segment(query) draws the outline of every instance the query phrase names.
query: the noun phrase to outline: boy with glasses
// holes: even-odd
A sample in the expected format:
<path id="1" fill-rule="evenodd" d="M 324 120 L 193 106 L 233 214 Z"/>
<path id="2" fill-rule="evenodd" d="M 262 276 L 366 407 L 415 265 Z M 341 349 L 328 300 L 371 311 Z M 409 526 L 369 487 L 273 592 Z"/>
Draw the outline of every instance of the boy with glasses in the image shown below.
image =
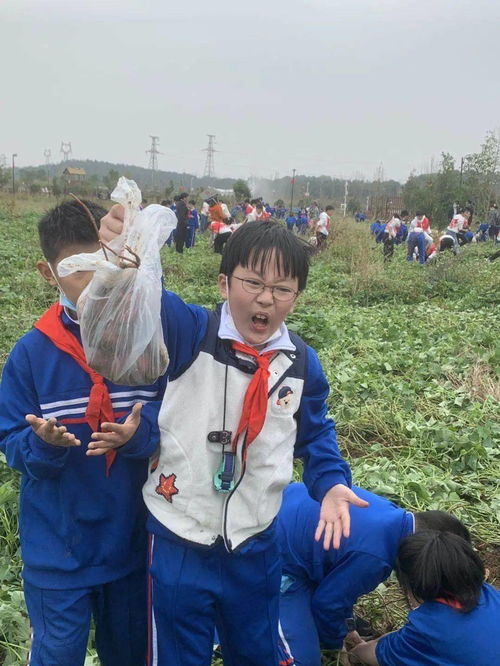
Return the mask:
<path id="1" fill-rule="evenodd" d="M 281 575 L 275 521 L 281 503 L 283 490 L 292 478 L 294 456 L 304 460 L 304 480 L 312 496 L 322 503 L 316 537 L 326 548 L 339 547 L 341 536 L 349 534 L 349 505 L 367 506 L 350 489 L 350 469 L 339 453 L 333 421 L 327 417 L 328 385 L 316 353 L 283 324 L 307 282 L 310 247 L 277 222 L 243 224 L 229 239 L 222 258 L 218 284 L 224 303 L 214 311 L 186 304 L 174 293 L 164 292 L 162 311 L 163 330 L 170 357 L 166 395 L 155 419 L 147 413 L 132 438 L 123 435 L 121 425 L 113 425 L 113 432 L 95 434 L 94 447 L 103 453 L 126 442 L 128 451 L 149 438 L 152 455 L 160 442 L 143 495 L 150 513 L 148 527 L 152 536 L 150 562 L 152 600 L 151 663 L 172 666 L 210 666 L 214 633 L 216 625 L 225 663 L 257 666 L 278 664 L 279 593 Z M 115 206 L 103 221 L 103 240 L 110 240 L 122 227 L 123 211 Z M 286 400 L 279 397 L 286 387 Z"/>

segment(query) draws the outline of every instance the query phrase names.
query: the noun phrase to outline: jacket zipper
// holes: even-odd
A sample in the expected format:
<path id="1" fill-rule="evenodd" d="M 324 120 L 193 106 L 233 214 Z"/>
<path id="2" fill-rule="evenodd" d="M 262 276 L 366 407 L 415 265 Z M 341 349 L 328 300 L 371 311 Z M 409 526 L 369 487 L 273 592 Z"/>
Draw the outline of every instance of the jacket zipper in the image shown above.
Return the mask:
<path id="1" fill-rule="evenodd" d="M 245 453 L 247 448 L 246 439 L 246 433 L 245 438 L 242 447 L 241 451 L 242 461 L 242 467 L 240 476 L 237 482 L 232 490 L 227 497 L 224 505 L 223 520 L 223 537 L 225 546 L 228 553 L 233 551 L 232 545 L 228 537 L 227 530 L 227 523 L 228 505 L 231 498 L 238 488 L 244 477 L 246 469 L 246 462 Z"/>

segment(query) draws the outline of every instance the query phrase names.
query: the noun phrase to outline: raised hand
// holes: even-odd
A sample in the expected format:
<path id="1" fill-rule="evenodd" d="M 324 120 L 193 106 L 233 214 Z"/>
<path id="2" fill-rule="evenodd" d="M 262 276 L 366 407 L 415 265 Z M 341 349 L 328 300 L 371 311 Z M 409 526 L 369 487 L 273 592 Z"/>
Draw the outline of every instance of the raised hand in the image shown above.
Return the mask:
<path id="1" fill-rule="evenodd" d="M 115 204 L 101 220 L 99 231 L 100 238 L 103 242 L 108 243 L 121 234 L 123 227 L 125 208 L 120 204 Z"/>
<path id="2" fill-rule="evenodd" d="M 82 443 L 76 438 L 74 434 L 68 432 L 65 426 L 57 424 L 56 418 L 45 419 L 32 414 L 26 414 L 25 419 L 32 428 L 36 435 L 49 444 L 59 447 L 69 447 L 78 446 Z"/>
<path id="3" fill-rule="evenodd" d="M 340 546 L 341 536 L 347 538 L 350 533 L 350 522 L 349 505 L 352 504 L 359 507 L 365 508 L 370 504 L 360 498 L 349 488 L 341 484 L 337 484 L 330 489 L 326 494 L 321 504 L 320 519 L 315 534 L 315 540 L 319 541 L 324 534 L 323 548 L 328 551 L 331 545 L 337 550 Z"/>
<path id="4" fill-rule="evenodd" d="M 101 432 L 92 433 L 91 437 L 92 441 L 88 445 L 88 449 L 85 455 L 92 456 L 102 455 L 113 449 L 119 448 L 128 442 L 135 433 L 140 424 L 141 416 L 140 416 L 142 405 L 141 403 L 135 403 L 131 412 L 123 424 L 115 423 L 101 423 Z"/>

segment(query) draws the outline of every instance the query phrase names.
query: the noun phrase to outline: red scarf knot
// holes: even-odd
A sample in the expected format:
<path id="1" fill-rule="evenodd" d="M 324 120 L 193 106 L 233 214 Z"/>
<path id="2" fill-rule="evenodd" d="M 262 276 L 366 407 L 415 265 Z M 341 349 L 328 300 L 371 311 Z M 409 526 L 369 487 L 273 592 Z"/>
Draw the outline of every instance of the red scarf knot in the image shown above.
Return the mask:
<path id="1" fill-rule="evenodd" d="M 272 357 L 276 352 L 273 350 L 260 354 L 255 348 L 233 340 L 232 345 L 233 350 L 241 352 L 254 358 L 257 364 L 257 368 L 247 389 L 244 399 L 242 413 L 238 427 L 232 443 L 233 450 L 235 452 L 238 440 L 242 432 L 246 429 L 246 443 L 248 447 L 253 442 L 260 432 L 264 424 L 267 412 L 268 400 L 268 379 L 270 375 L 269 366 Z"/>
<path id="2" fill-rule="evenodd" d="M 107 387 L 102 376 L 96 372 L 87 364 L 83 348 L 79 341 L 63 324 L 61 318 L 63 307 L 58 303 L 54 303 L 35 324 L 35 327 L 47 336 L 55 346 L 72 357 L 89 376 L 92 382 L 89 400 L 85 415 L 90 428 L 94 431 L 98 430 L 100 424 L 104 422 L 114 422 L 114 416 L 112 404 Z M 110 469 L 116 457 L 116 451 L 112 450 L 105 454 L 106 458 L 106 475 L 109 476 Z"/>

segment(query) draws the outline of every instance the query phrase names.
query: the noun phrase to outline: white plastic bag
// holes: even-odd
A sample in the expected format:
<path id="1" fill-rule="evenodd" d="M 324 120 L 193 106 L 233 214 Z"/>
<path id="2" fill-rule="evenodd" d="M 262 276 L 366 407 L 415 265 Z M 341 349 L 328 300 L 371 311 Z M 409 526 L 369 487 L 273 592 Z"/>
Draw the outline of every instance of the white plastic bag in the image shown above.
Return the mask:
<path id="1" fill-rule="evenodd" d="M 78 299 L 77 307 L 83 346 L 88 364 L 100 374 L 117 384 L 132 385 L 151 384 L 164 373 L 168 364 L 168 353 L 164 343 L 160 316 L 161 302 L 161 271 L 160 250 L 177 223 L 176 215 L 168 208 L 153 204 L 140 211 L 141 193 L 135 182 L 121 176 L 111 198 L 125 207 L 124 227 L 121 235 L 110 242 L 109 246 L 116 254 L 104 249 L 92 254 L 74 255 L 60 262 L 58 269 L 61 278 L 75 271 L 90 270 L 95 271 L 94 277 Z"/>

